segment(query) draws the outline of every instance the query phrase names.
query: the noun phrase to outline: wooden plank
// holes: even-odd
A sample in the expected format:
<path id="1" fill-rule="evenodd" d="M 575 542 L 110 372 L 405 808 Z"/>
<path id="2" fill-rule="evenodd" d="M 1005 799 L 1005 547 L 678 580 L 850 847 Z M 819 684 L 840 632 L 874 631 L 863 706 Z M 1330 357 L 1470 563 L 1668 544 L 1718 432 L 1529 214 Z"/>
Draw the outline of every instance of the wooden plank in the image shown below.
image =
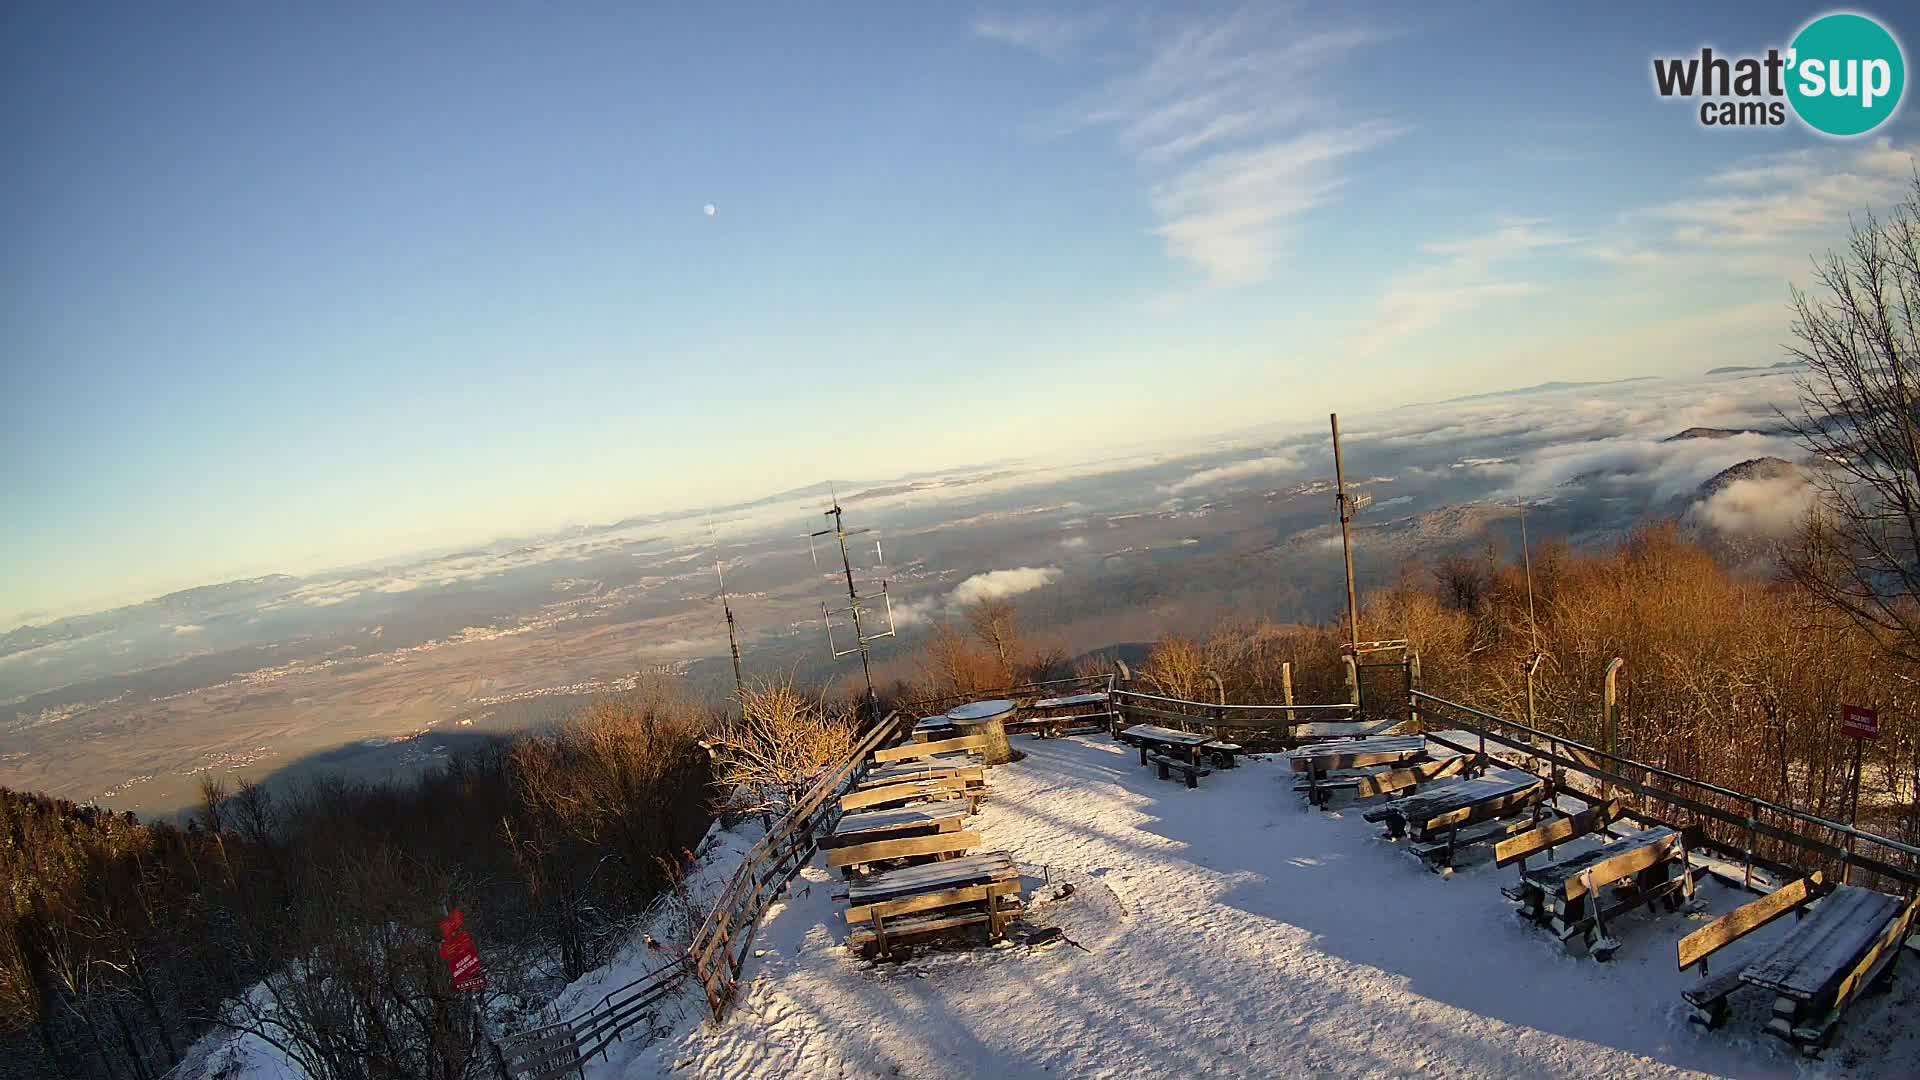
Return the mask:
<path id="1" fill-rule="evenodd" d="M 1371 775 L 1354 778 L 1356 797 L 1364 799 L 1394 792 L 1458 774 L 1466 765 L 1468 758 L 1456 755 L 1397 769 L 1393 769 Z"/>
<path id="2" fill-rule="evenodd" d="M 1830 1009 L 1818 1022 L 1794 1033 L 1804 1039 L 1822 1038 L 1844 1011 L 1878 974 L 1884 958 L 1890 961 L 1890 953 L 1900 947 L 1902 939 L 1920 917 L 1920 896 L 1906 904 L 1902 913 L 1891 921 L 1865 952 L 1836 989 Z"/>
<path id="3" fill-rule="evenodd" d="M 937 801 L 951 798 L 953 794 L 964 792 L 968 786 L 964 780 L 952 776 L 921 781 L 908 782 L 850 792 L 841 797 L 840 804 L 843 813 L 917 798 Z"/>
<path id="4" fill-rule="evenodd" d="M 964 737 L 924 743 L 910 743 L 875 751 L 872 756 L 874 762 L 883 763 L 921 758 L 958 751 L 983 749 L 989 744 L 985 735 L 971 735 Z"/>
<path id="5" fill-rule="evenodd" d="M 1902 904 L 1901 899 L 1860 887 L 1840 885 L 1814 906 L 1770 955 L 1743 971 L 1744 981 L 1802 1002 L 1816 999 L 1840 979 L 1897 914 Z"/>
<path id="6" fill-rule="evenodd" d="M 1293 751 L 1290 755 L 1292 771 L 1299 773 L 1385 764 L 1400 764 L 1426 751 L 1426 741 L 1421 735 L 1362 739 L 1323 743 Z"/>
<path id="7" fill-rule="evenodd" d="M 1090 705 L 1105 705 L 1108 701 L 1108 695 L 1104 692 L 1090 693 L 1037 700 L 1027 707 L 1029 710 L 1059 708 Z"/>
<path id="8" fill-rule="evenodd" d="M 888 940 L 989 923 L 991 916 L 983 911 L 904 918 L 897 924 L 890 921 L 885 924 L 885 932 Z M 849 936 L 847 945 L 857 948 L 872 944 L 878 939 L 873 930 L 863 927 L 853 931 Z M 1006 912 L 1005 917 L 1010 918 L 1018 914 L 1018 910 Z"/>
<path id="9" fill-rule="evenodd" d="M 887 871 L 854 881 L 848 886 L 847 899 L 851 904 L 867 903 L 898 896 L 1017 876 L 1017 870 L 1010 854 L 1002 851 L 981 853 L 944 861 L 915 865 Z"/>
<path id="10" fill-rule="evenodd" d="M 1804 906 L 1823 895 L 1823 873 L 1816 872 L 1807 877 L 1794 881 L 1755 901 L 1748 903 L 1685 937 L 1678 944 L 1678 969 L 1682 971 L 1743 937 Z"/>
<path id="11" fill-rule="evenodd" d="M 984 839 L 982 834 L 969 831 L 958 831 L 925 836 L 891 839 L 834 848 L 828 851 L 827 861 L 830 868 L 837 868 L 899 858 L 949 854 L 973 849 L 982 846 Z"/>
<path id="12" fill-rule="evenodd" d="M 1501 842 L 1495 847 L 1495 865 L 1503 868 L 1515 861 L 1522 860 L 1538 852 L 1601 829 L 1620 817 L 1623 811 L 1622 803 L 1616 799 L 1603 806 L 1591 807 L 1572 816 L 1549 823 L 1531 831 Z"/>
<path id="13" fill-rule="evenodd" d="M 1018 896 L 1022 884 L 1016 879 L 920 894 L 900 899 L 850 906 L 844 916 L 849 924 L 868 922 L 877 914 L 886 919 L 970 903 L 983 901 L 990 897 Z"/>
<path id="14" fill-rule="evenodd" d="M 843 816 L 835 826 L 833 839 L 843 844 L 859 837 L 917 828 L 958 828 L 971 810 L 967 799 L 952 799 L 947 801 L 919 804 L 896 808 L 866 811 Z"/>
<path id="15" fill-rule="evenodd" d="M 1679 833 L 1669 828 L 1663 826 L 1622 837 L 1573 859 L 1560 861 L 1527 873 L 1525 879 L 1545 891 L 1569 902 L 1655 865 L 1671 861 L 1682 850 Z"/>
<path id="16" fill-rule="evenodd" d="M 1134 725 L 1120 732 L 1122 737 L 1181 746 L 1197 746 L 1213 740 L 1213 736 L 1209 734 L 1186 732 L 1153 725 Z M 1196 718 L 1196 722 L 1208 722 Z"/>

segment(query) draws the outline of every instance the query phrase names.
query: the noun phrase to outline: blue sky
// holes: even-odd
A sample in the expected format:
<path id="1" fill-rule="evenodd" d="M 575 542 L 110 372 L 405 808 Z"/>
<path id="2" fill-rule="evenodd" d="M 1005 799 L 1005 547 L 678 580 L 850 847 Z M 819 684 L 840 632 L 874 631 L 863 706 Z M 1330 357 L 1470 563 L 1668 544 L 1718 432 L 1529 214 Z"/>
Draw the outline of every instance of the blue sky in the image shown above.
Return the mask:
<path id="1" fill-rule="evenodd" d="M 420 548 L 753 495 L 844 474 L 884 475 L 1014 454 L 1048 457 L 1562 378 L 1615 378 L 1778 359 L 1787 285 L 1858 209 L 1898 197 L 1916 141 L 1913 108 L 1866 138 L 1838 143 L 1789 127 L 1712 132 L 1651 90 L 1650 57 L 1782 45 L 1819 7 L 1750 4 L 1587 11 L 1563 5 L 1243 6 L 726 5 L 674 15 L 631 4 L 282 6 L 11 4 L 0 17 L 0 446 L 0 615 L 68 612 L 243 574 L 316 569 Z"/>

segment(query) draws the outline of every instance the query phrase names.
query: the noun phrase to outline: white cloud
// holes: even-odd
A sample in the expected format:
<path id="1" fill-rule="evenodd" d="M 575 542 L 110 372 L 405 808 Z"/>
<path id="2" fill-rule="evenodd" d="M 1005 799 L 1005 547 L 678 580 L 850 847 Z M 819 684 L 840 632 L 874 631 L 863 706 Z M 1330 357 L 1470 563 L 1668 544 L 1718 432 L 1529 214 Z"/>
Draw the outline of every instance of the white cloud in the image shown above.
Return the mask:
<path id="1" fill-rule="evenodd" d="M 1088 545 L 1088 539 L 1084 536 L 1071 536 L 1063 539 L 1059 541 L 1059 546 L 1067 549 L 1074 550 L 1085 549 Z"/>
<path id="2" fill-rule="evenodd" d="M 1296 472 L 1306 467 L 1297 455 L 1283 452 L 1198 471 L 1168 487 L 1168 493 L 1180 493 L 1256 477 Z"/>
<path id="3" fill-rule="evenodd" d="M 1021 567 L 977 574 L 965 579 L 949 594 L 948 603 L 952 606 L 964 606 L 1032 591 L 1053 583 L 1061 577 L 1061 571 L 1054 567 Z"/>
<path id="4" fill-rule="evenodd" d="M 1698 519 L 1723 532 L 1779 539 L 1792 535 L 1806 520 L 1817 500 L 1816 489 L 1798 474 L 1736 480 L 1717 491 L 1704 503 L 1695 507 L 1693 512 Z"/>
<path id="5" fill-rule="evenodd" d="M 1050 56 L 1060 56 L 1070 51 L 1090 34 L 1097 30 L 1105 20 L 1101 13 L 1074 16 L 1042 13 L 980 15 L 973 20 L 970 29 L 975 36 Z"/>
<path id="6" fill-rule="evenodd" d="M 1309 26 L 1296 10 L 1250 5 L 1229 14 L 1182 18 L 1176 26 L 1154 17 L 1111 23 L 1133 33 L 1102 55 L 1124 55 L 1127 69 L 1069 108 L 1066 127 L 1108 129 L 1149 179 L 1149 202 L 1161 221 L 1155 230 L 1170 256 L 1194 266 L 1212 284 L 1242 284 L 1266 279 L 1283 253 L 1292 221 L 1329 201 L 1341 185 L 1343 163 L 1392 139 L 1402 132 L 1379 118 L 1341 115 L 1334 79 L 1354 52 L 1379 40 L 1379 34 L 1360 26 Z M 1103 24 L 1067 28 L 1057 18 L 1031 17 L 1019 20 L 975 21 L 974 34 L 1057 55 Z"/>
<path id="7" fill-rule="evenodd" d="M 197 634 L 203 631 L 204 626 L 196 624 L 185 624 L 173 626 L 173 634 L 184 636 Z"/>

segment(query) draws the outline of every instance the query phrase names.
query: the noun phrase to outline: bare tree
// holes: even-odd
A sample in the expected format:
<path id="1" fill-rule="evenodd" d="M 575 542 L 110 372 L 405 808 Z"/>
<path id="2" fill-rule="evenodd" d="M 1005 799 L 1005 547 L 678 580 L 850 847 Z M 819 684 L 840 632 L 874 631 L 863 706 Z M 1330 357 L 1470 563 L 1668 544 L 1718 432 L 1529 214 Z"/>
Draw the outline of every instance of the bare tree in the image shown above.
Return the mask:
<path id="1" fill-rule="evenodd" d="M 731 792 L 746 795 L 750 802 L 745 811 L 769 811 L 795 802 L 822 770 L 847 759 L 859 738 L 852 714 L 832 708 L 784 683 L 749 685 L 742 694 L 740 718 L 707 738 L 707 745 L 718 767 L 718 782 Z"/>
<path id="2" fill-rule="evenodd" d="M 1883 219 L 1869 215 L 1853 227 L 1845 253 L 1829 253 L 1816 264 L 1813 291 L 1793 290 L 1795 338 L 1789 352 L 1805 364 L 1797 413 L 1787 418 L 1789 428 L 1821 465 L 1814 478 L 1823 495 L 1821 512 L 1810 517 L 1800 549 L 1788 560 L 1795 576 L 1823 599 L 1840 608 L 1875 635 L 1891 654 L 1911 662 L 1920 659 L 1920 437 L 1916 432 L 1916 397 L 1920 391 L 1920 182 L 1918 174 L 1905 200 Z"/>

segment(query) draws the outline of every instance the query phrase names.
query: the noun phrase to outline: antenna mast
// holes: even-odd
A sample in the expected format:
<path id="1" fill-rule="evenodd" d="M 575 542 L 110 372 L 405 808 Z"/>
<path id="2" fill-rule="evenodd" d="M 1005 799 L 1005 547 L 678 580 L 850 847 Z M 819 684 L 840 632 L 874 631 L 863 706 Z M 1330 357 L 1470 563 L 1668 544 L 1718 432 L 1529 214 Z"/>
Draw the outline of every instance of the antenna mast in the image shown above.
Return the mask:
<path id="1" fill-rule="evenodd" d="M 832 535 L 837 540 L 849 602 L 844 610 L 849 616 L 854 630 L 854 646 L 844 650 L 837 647 L 833 640 L 831 618 L 837 612 L 823 601 L 821 605 L 823 622 L 827 634 L 830 652 L 835 659 L 856 653 L 860 656 L 866 688 L 866 704 L 870 716 L 877 716 L 878 702 L 872 680 L 870 656 L 870 642 L 894 636 L 895 630 L 887 582 L 883 577 L 879 594 L 884 606 L 887 630 L 868 635 L 863 622 L 863 607 L 872 597 L 860 595 L 856 584 L 847 543 L 848 537 L 870 532 L 867 528 L 848 530 L 844 528 L 843 511 L 835 493 L 831 507 L 822 515 L 833 519 L 833 526 L 809 534 L 809 546 L 812 551 L 812 539 Z M 818 559 L 816 550 L 813 555 L 817 567 Z M 876 540 L 876 555 L 881 550 Z"/>
<path id="2" fill-rule="evenodd" d="M 715 567 L 728 634 L 737 699 L 744 703 L 744 686 L 741 653 L 738 641 L 735 616 L 731 610 L 729 596 L 725 585 L 722 563 L 717 546 L 717 542 L 711 523 L 709 523 L 710 542 L 715 546 Z"/>
<path id="3" fill-rule="evenodd" d="M 1357 611 L 1357 602 L 1351 545 L 1350 524 L 1357 507 L 1352 504 L 1345 486 L 1338 416 L 1330 413 L 1337 491 L 1336 501 L 1342 536 L 1351 642 L 1357 660 L 1360 641 Z"/>

